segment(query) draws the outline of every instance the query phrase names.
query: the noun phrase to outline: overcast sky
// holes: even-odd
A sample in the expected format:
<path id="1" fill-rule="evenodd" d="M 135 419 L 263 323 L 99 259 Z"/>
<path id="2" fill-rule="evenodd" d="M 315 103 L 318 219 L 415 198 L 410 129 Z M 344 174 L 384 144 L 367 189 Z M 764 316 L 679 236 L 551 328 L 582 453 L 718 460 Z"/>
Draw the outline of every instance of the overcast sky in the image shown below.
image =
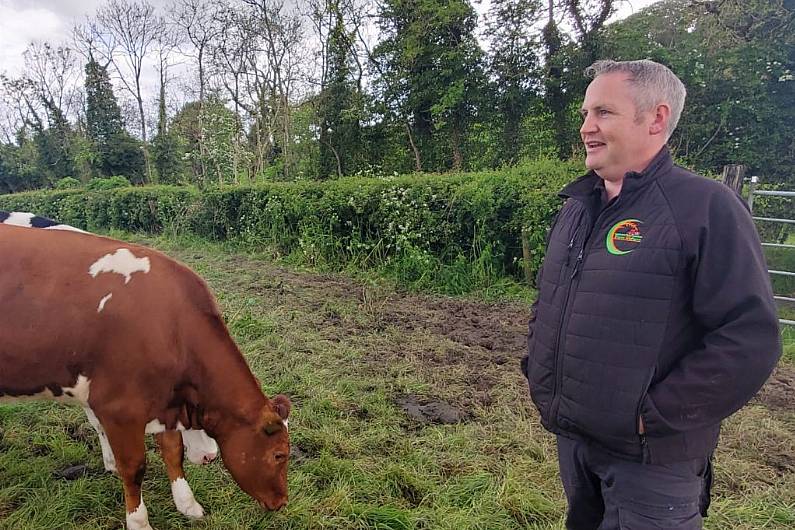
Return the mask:
<path id="1" fill-rule="evenodd" d="M 56 44 L 66 40 L 74 23 L 85 15 L 94 13 L 101 0 L 0 0 L 0 71 L 14 75 L 18 73 L 22 64 L 22 53 L 30 41 L 46 41 Z M 621 6 L 618 17 L 622 18 L 658 0 L 630 0 Z M 169 4 L 168 0 L 149 0 L 154 6 L 163 6 Z M 484 0 L 475 8 L 482 13 L 487 9 L 488 0 Z"/>

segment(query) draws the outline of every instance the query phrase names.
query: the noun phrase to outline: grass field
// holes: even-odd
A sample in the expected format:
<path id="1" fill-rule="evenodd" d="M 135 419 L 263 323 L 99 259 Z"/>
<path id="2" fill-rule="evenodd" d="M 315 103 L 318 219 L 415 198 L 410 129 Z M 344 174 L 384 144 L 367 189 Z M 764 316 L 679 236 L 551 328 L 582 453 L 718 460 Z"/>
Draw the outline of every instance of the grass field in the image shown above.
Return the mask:
<path id="1" fill-rule="evenodd" d="M 174 509 L 163 464 L 152 448 L 143 491 L 153 527 L 159 530 L 181 528 L 204 529 L 560 529 L 565 505 L 558 479 L 553 438 L 541 428 L 518 367 L 524 346 L 527 303 L 424 296 L 400 292 L 382 282 L 282 268 L 266 260 L 208 243 L 150 239 L 145 241 L 188 264 L 211 283 L 237 340 L 268 394 L 287 393 L 295 404 L 290 424 L 293 452 L 290 473 L 291 503 L 279 513 L 264 513 L 236 486 L 219 461 L 205 467 L 187 465 L 188 479 L 208 515 L 200 522 L 189 522 Z M 125 524 L 121 482 L 103 470 L 98 440 L 80 410 L 44 402 L 0 407 L 0 529 L 117 529 Z M 795 524 L 795 333 L 788 333 L 788 357 L 756 399 L 726 423 L 715 464 L 716 476 L 713 505 L 706 529 L 793 529 Z M 78 463 L 88 466 L 77 478 L 61 478 L 62 471 Z"/>

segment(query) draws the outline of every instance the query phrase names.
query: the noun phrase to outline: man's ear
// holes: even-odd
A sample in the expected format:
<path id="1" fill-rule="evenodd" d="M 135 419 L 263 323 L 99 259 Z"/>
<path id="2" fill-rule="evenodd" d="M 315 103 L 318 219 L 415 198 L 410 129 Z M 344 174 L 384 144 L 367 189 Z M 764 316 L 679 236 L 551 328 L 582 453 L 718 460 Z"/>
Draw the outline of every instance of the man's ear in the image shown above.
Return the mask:
<path id="1" fill-rule="evenodd" d="M 662 103 L 657 105 L 653 111 L 653 119 L 649 126 L 650 135 L 667 134 L 668 125 L 671 112 L 668 104 Z"/>

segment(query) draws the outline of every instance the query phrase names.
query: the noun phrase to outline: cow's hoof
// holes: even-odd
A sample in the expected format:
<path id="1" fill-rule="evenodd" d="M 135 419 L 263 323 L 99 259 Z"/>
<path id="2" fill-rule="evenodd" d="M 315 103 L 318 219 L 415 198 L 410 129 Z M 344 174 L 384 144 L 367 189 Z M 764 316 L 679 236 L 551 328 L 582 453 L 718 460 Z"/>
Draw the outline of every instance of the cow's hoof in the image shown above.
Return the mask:
<path id="1" fill-rule="evenodd" d="M 187 506 L 180 507 L 180 512 L 187 517 L 193 519 L 199 519 L 203 518 L 204 514 L 203 507 L 199 503 L 194 500 L 193 503 Z"/>

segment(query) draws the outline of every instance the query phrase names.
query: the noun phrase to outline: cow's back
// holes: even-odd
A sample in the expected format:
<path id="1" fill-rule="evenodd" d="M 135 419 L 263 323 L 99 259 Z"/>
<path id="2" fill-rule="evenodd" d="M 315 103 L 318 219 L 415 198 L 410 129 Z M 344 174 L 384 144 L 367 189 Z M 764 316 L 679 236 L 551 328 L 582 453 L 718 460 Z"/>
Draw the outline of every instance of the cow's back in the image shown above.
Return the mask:
<path id="1" fill-rule="evenodd" d="M 4 269 L 0 277 L 0 303 L 3 316 L 0 320 L 0 395 L 30 394 L 48 388 L 57 394 L 57 388 L 72 386 L 81 374 L 96 384 L 115 385 L 120 395 L 128 388 L 156 387 L 164 374 L 178 378 L 185 361 L 184 345 L 187 334 L 204 312 L 213 311 L 214 305 L 202 281 L 186 268 L 154 250 L 102 237 L 71 232 L 34 230 L 0 224 L 0 251 Z"/>

